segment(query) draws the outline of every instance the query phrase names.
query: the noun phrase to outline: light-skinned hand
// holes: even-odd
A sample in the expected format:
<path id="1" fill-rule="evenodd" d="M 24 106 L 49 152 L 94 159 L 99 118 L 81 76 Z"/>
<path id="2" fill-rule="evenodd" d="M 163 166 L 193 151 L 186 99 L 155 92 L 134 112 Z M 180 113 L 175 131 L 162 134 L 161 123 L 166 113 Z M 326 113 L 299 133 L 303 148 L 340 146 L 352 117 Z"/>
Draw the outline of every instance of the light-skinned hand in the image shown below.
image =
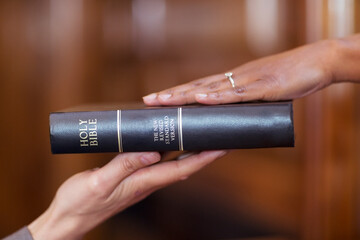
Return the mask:
<path id="1" fill-rule="evenodd" d="M 58 240 L 62 239 L 71 240 L 80 239 L 89 231 L 110 217 L 130 206 L 143 199 L 153 192 L 170 184 L 185 179 L 205 166 L 226 153 L 225 151 L 205 151 L 180 160 L 176 160 L 159 163 L 160 159 L 160 154 L 156 152 L 140 153 L 128 153 L 120 154 L 102 168 L 98 169 L 90 170 L 76 174 L 63 183 L 57 192 L 55 197 L 50 206 L 41 216 L 29 225 L 29 229 L 35 240 Z"/>

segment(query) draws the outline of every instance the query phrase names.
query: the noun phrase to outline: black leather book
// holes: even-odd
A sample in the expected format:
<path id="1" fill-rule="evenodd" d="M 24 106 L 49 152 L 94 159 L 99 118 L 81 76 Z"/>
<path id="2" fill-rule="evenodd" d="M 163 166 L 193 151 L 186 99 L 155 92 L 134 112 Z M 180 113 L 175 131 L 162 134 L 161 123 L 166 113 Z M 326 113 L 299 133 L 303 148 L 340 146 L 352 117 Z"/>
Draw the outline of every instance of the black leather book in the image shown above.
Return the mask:
<path id="1" fill-rule="evenodd" d="M 140 109 L 134 108 L 100 111 L 84 111 L 56 112 L 50 114 L 50 129 L 51 149 L 54 154 L 67 153 L 125 152 L 150 151 L 193 151 L 219 149 L 263 148 L 276 147 L 294 147 L 294 132 L 292 102 L 270 102 L 268 103 L 245 103 L 210 106 L 201 106 L 197 105 L 176 107 L 144 108 Z"/>

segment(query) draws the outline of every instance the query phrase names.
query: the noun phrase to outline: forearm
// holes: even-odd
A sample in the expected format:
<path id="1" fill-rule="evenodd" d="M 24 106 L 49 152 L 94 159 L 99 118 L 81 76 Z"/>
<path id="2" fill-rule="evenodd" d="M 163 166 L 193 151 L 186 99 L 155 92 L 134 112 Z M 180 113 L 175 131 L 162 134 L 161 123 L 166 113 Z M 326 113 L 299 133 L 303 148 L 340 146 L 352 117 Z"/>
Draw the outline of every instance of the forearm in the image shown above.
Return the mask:
<path id="1" fill-rule="evenodd" d="M 355 82 L 360 83 L 360 34 L 357 34 L 346 38 L 335 40 L 337 47 L 336 59 L 333 68 L 334 68 L 333 75 L 333 83 L 340 82 Z"/>

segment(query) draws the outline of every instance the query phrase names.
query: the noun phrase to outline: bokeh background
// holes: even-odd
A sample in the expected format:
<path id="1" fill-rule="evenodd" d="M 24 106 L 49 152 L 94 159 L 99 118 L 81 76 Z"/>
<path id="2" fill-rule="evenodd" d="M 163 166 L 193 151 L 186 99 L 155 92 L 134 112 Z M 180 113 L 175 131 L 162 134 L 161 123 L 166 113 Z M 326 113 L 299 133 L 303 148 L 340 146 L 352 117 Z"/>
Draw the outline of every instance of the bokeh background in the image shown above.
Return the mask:
<path id="1" fill-rule="evenodd" d="M 112 0 L 0 0 L 0 237 L 7 235 L 32 221 L 46 209 L 60 184 L 74 173 L 106 164 L 115 155 L 107 154 L 53 156 L 50 152 L 48 128 L 48 112 L 87 103 L 112 103 L 141 100 L 141 96 L 204 76 L 225 71 L 251 60 L 326 38 L 341 37 L 360 31 L 360 0 Z M 237 150 L 198 173 L 188 180 L 159 191 L 140 203 L 109 220 L 88 234 L 85 239 L 327 239 L 360 239 L 360 87 L 353 84 L 339 84 L 313 95 L 294 102 L 296 145 L 294 149 Z"/>

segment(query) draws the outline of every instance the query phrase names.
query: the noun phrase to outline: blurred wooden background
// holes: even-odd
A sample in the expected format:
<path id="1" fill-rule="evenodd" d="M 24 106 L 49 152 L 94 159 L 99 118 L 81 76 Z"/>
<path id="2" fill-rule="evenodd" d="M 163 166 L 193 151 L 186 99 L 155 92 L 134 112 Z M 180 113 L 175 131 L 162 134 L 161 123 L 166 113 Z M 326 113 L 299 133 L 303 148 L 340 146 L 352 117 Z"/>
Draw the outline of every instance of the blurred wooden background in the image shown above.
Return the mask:
<path id="1" fill-rule="evenodd" d="M 105 164 L 113 154 L 52 156 L 50 152 L 48 130 L 48 112 L 85 103 L 102 103 L 140 100 L 143 95 L 214 73 L 222 72 L 251 60 L 325 38 L 346 36 L 360 31 L 360 0 L 199 0 L 195 1 L 185 0 L 1 0 L 0 6 L 0 238 L 29 223 L 46 209 L 59 185 L 74 173 Z M 360 239 L 360 164 L 360 87 L 353 84 L 341 84 L 295 102 L 296 149 L 248 150 L 235 151 L 189 179 L 153 194 L 149 198 L 111 219 L 87 235 L 86 239 L 281 239 Z"/>

